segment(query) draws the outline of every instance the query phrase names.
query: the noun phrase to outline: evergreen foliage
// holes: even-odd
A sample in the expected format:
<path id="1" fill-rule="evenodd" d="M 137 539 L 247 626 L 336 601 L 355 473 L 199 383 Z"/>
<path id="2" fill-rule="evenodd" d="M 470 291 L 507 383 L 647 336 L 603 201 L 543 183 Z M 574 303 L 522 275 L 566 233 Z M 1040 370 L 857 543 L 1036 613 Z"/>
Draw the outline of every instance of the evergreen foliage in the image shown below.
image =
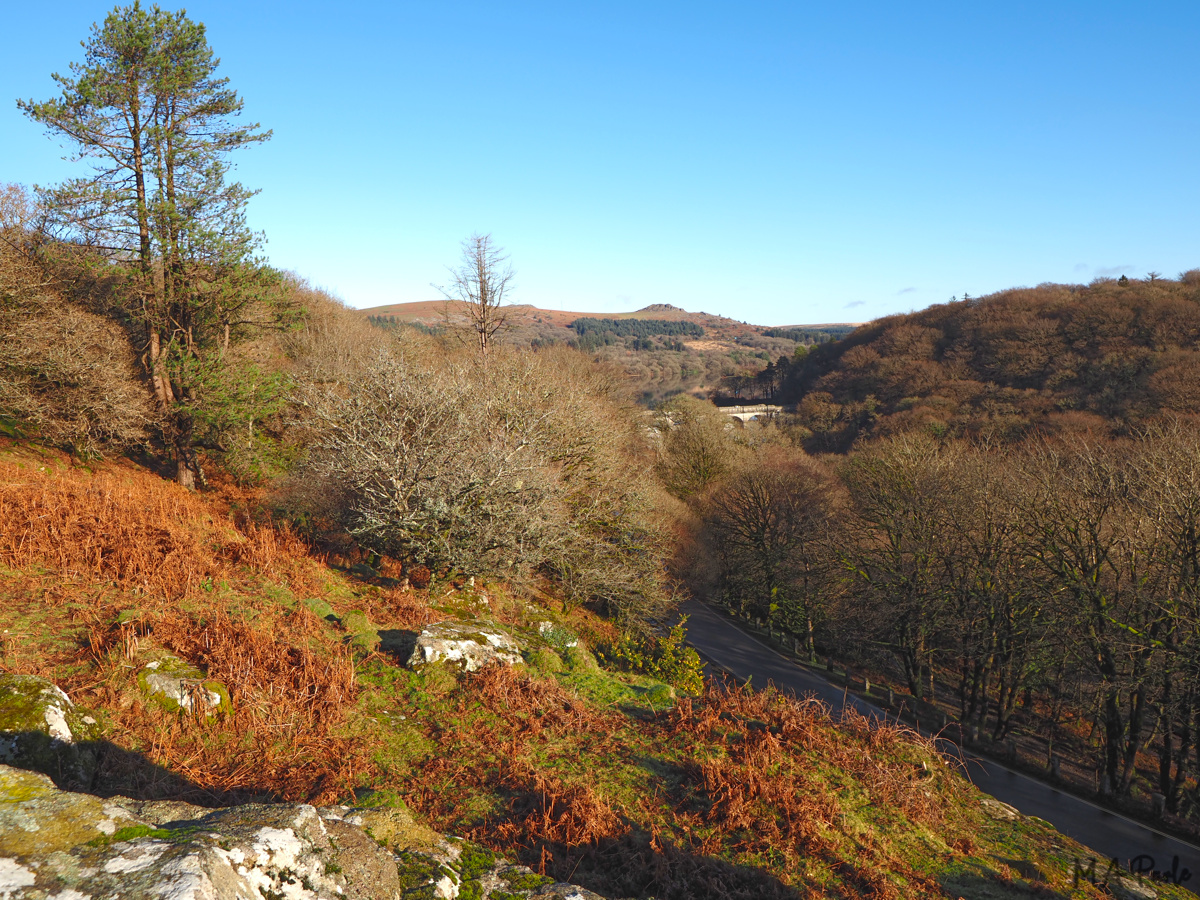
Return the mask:
<path id="1" fill-rule="evenodd" d="M 786 339 L 805 345 L 819 344 L 840 339 L 852 332 L 858 326 L 850 325 L 831 325 L 819 330 L 795 328 L 765 328 L 762 333 L 765 337 Z"/>
<path id="2" fill-rule="evenodd" d="M 593 335 L 611 334 L 619 338 L 631 337 L 646 338 L 659 335 L 684 336 L 696 338 L 704 337 L 704 328 L 693 322 L 685 321 L 631 318 L 619 319 L 582 317 L 573 321 L 570 326 L 581 338 Z"/>
<path id="3" fill-rule="evenodd" d="M 62 95 L 43 102 L 19 101 L 22 112 L 74 147 L 76 161 L 88 161 L 91 173 L 39 191 L 46 233 L 64 244 L 89 250 L 85 262 L 117 268 L 127 281 L 115 300 L 145 361 L 159 411 L 159 425 L 174 454 L 179 482 L 190 487 L 202 476 L 194 449 L 198 443 L 222 443 L 226 426 L 242 427 L 263 411 L 246 406 L 247 392 L 237 390 L 238 403 L 224 403 L 229 383 L 254 374 L 232 372 L 240 364 L 233 346 L 260 329 L 280 325 L 288 312 L 279 306 L 278 276 L 254 257 L 262 238 L 247 228 L 244 209 L 253 192 L 228 179 L 232 151 L 270 138 L 257 124 L 237 124 L 243 101 L 216 72 L 218 62 L 207 42 L 205 28 L 185 15 L 135 5 L 113 9 L 84 45 L 84 60 L 70 64 L 70 75 L 55 75 Z M 257 395 L 270 407 L 280 395 L 259 378 Z"/>

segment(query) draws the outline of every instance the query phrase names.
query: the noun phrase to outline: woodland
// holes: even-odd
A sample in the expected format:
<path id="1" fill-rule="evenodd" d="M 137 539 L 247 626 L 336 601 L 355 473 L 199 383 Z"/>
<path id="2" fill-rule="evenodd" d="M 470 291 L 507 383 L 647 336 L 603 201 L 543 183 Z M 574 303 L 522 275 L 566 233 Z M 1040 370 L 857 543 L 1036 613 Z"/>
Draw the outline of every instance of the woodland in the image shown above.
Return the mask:
<path id="1" fill-rule="evenodd" d="M 673 491 L 693 508 L 696 548 L 685 556 L 696 590 L 723 598 L 730 607 L 793 635 L 812 652 L 848 649 L 868 670 L 891 671 L 917 701 L 938 689 L 954 696 L 958 720 L 999 742 L 1019 732 L 1044 736 L 1043 772 L 1060 752 L 1081 760 L 1093 792 L 1111 798 L 1158 795 L 1169 812 L 1196 816 L 1200 591 L 1194 575 L 1200 554 L 1200 451 L 1194 393 L 1186 387 L 1196 371 L 1200 278 L 1190 271 L 1176 279 L 1102 280 L 1089 285 L 1019 289 L 880 320 L 781 365 L 780 400 L 794 406 L 767 427 L 730 435 L 720 417 L 690 402 L 671 412 L 660 470 Z"/>

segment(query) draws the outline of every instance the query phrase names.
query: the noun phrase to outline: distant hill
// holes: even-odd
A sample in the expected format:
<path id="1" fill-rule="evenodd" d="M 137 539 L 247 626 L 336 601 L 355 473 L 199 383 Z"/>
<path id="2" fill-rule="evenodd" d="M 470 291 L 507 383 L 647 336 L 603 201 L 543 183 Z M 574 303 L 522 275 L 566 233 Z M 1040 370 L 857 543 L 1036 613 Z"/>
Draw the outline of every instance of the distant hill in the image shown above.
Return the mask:
<path id="1" fill-rule="evenodd" d="M 658 319 L 692 322 L 703 327 L 712 334 L 731 338 L 737 335 L 762 332 L 765 328 L 705 312 L 691 312 L 670 304 L 661 303 L 650 305 L 635 311 L 623 313 L 599 312 L 578 312 L 544 309 L 527 304 L 515 304 L 505 307 L 514 326 L 548 325 L 567 329 L 573 321 L 582 318 L 637 319 Z M 360 310 L 360 314 L 370 317 L 395 317 L 397 321 L 416 322 L 427 325 L 435 325 L 444 321 L 447 310 L 452 318 L 457 316 L 461 307 L 459 302 L 424 301 L 420 302 L 392 304 Z M 810 326 L 787 326 L 803 329 Z"/>
<path id="2" fill-rule="evenodd" d="M 621 365 L 643 401 L 651 403 L 681 392 L 709 394 L 726 390 L 742 391 L 744 385 L 757 385 L 757 375 L 783 358 L 791 359 L 798 349 L 841 337 L 854 329 L 854 324 L 772 327 L 759 326 L 704 312 L 691 312 L 670 304 L 658 303 L 627 313 L 599 313 L 541 309 L 531 305 L 506 306 L 510 324 L 504 340 L 523 346 L 544 346 L 559 343 L 575 346 Z M 387 328 L 408 325 L 424 329 L 436 329 L 450 323 L 466 323 L 460 303 L 439 301 L 384 305 L 358 311 L 374 324 Z M 637 321 L 639 326 L 614 324 Z M 774 391 L 773 383 L 762 390 Z M 574 324 L 587 321 L 587 328 Z"/>
<path id="3" fill-rule="evenodd" d="M 1013 439 L 1037 430 L 1055 431 L 1090 428 L 1123 430 L 1162 413 L 1200 415 L 1200 271 L 1192 271 L 1175 280 L 1098 280 L 1089 285 L 1042 285 L 1032 289 L 1020 288 L 875 320 L 836 342 L 817 346 L 785 376 L 781 400 L 796 404 L 800 420 L 811 433 L 810 449 L 842 450 L 860 436 L 918 429 Z"/>

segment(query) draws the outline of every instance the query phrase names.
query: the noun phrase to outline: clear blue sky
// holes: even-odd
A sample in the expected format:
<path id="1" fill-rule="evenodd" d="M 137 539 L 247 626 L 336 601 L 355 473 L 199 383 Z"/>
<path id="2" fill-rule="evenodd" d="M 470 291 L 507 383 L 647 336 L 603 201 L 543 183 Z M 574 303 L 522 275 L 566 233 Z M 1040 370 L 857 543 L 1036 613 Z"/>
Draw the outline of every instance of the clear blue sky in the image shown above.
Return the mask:
<path id="1" fill-rule="evenodd" d="M 267 233 L 269 258 L 360 307 L 434 298 L 461 240 L 478 229 L 508 248 L 518 276 L 514 300 L 552 308 L 619 312 L 661 301 L 762 324 L 855 321 L 1011 286 L 1200 267 L 1200 4 L 1183 2 L 789 3 L 333 3 L 202 0 L 186 8 L 209 28 L 209 39 L 252 118 L 275 130 L 271 143 L 241 153 L 237 176 L 263 192 L 251 204 L 252 224 Z M 54 143 L 15 109 L 15 98 L 46 99 L 55 93 L 50 73 L 81 57 L 80 42 L 111 7 L 101 2 L 9 3 L 0 81 L 0 181 L 47 184 L 70 174 Z"/>

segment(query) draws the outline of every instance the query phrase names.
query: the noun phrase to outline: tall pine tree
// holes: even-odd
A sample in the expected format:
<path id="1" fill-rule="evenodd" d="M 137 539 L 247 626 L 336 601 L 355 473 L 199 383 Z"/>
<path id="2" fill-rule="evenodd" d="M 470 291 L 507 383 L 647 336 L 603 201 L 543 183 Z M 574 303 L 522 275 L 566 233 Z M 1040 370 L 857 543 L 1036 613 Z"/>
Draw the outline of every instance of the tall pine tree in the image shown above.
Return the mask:
<path id="1" fill-rule="evenodd" d="M 82 62 L 70 64 L 70 76 L 55 74 L 62 96 L 44 102 L 18 101 L 19 108 L 72 148 L 74 160 L 89 162 L 91 173 L 40 192 L 61 237 L 86 246 L 105 259 L 125 264 L 135 271 L 128 307 L 164 424 L 164 438 L 175 456 L 178 482 L 192 488 L 200 472 L 194 451 L 198 420 L 211 423 L 229 415 L 230 396 L 248 402 L 223 366 L 232 336 L 263 321 L 259 300 L 267 287 L 264 269 L 254 257 L 262 238 L 248 229 L 244 210 L 254 192 L 229 179 L 231 151 L 271 137 L 257 124 L 237 124 L 244 103 L 216 71 L 219 62 L 208 45 L 204 26 L 182 13 L 135 5 L 115 8 L 90 34 Z"/>

